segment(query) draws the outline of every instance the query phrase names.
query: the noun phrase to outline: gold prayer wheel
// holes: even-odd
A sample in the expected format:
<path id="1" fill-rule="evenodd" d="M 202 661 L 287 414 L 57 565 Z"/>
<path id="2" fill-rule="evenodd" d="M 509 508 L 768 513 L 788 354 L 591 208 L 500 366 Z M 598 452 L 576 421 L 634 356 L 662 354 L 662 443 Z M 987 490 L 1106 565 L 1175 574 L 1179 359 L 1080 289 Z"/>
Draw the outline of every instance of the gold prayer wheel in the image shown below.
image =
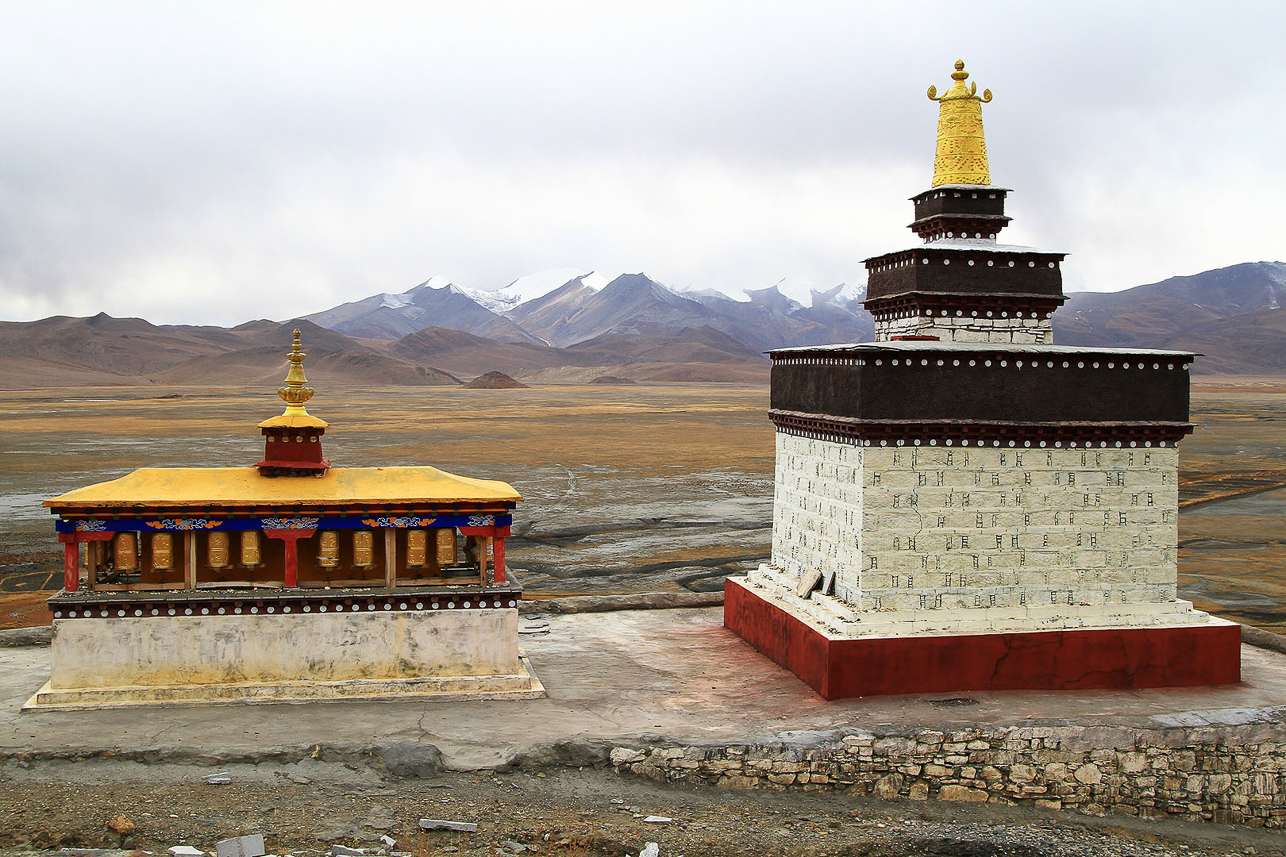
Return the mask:
<path id="1" fill-rule="evenodd" d="M 114 566 L 117 571 L 132 571 L 138 568 L 137 544 L 134 533 L 120 532 L 114 539 Z"/>
<path id="2" fill-rule="evenodd" d="M 152 569 L 159 571 L 171 570 L 174 566 L 173 557 L 173 536 L 168 533 L 159 533 L 152 536 L 151 543 Z"/>
<path id="3" fill-rule="evenodd" d="M 227 532 L 213 532 L 208 535 L 207 552 L 207 565 L 211 568 L 219 569 L 226 568 L 230 563 L 229 538 Z"/>
<path id="4" fill-rule="evenodd" d="M 358 530 L 353 533 L 353 563 L 356 568 L 368 568 L 374 565 L 373 550 L 373 533 L 368 530 Z"/>
<path id="5" fill-rule="evenodd" d="M 240 547 L 241 565 L 247 567 L 256 567 L 261 564 L 260 532 L 252 530 L 247 530 L 242 532 Z"/>
<path id="6" fill-rule="evenodd" d="M 456 532 L 454 528 L 436 528 L 436 556 L 439 566 L 446 566 L 456 564 Z"/>
<path id="7" fill-rule="evenodd" d="M 326 568 L 336 568 L 340 565 L 338 533 L 334 531 L 324 531 L 319 534 L 319 540 L 317 561 L 319 566 Z"/>
<path id="8" fill-rule="evenodd" d="M 406 532 L 406 565 L 412 567 L 424 567 L 427 563 L 427 532 L 422 529 L 411 529 Z"/>

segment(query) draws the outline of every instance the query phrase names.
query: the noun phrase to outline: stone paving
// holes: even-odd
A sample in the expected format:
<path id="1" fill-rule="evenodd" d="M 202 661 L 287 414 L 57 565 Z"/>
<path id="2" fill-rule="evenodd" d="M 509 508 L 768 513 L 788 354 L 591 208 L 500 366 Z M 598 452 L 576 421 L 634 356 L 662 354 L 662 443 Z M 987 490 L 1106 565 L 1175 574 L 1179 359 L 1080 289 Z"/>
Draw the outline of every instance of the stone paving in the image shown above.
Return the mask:
<path id="1" fill-rule="evenodd" d="M 862 730 L 882 732 L 1071 725 L 1149 729 L 1256 724 L 1279 730 L 1286 719 L 1286 655 L 1243 645 L 1243 683 L 1234 686 L 1133 691 L 982 692 L 884 697 L 825 702 L 791 674 L 768 661 L 721 626 L 721 607 L 525 617 L 522 642 L 549 694 L 547 699 L 522 701 L 349 702 L 207 705 L 69 712 L 20 712 L 21 706 L 49 677 L 48 647 L 0 648 L 0 755 L 173 753 L 214 758 L 306 752 L 315 746 L 361 748 L 396 742 L 436 744 L 452 768 L 492 767 L 561 742 L 635 746 L 662 743 L 707 745 L 822 742 Z"/>

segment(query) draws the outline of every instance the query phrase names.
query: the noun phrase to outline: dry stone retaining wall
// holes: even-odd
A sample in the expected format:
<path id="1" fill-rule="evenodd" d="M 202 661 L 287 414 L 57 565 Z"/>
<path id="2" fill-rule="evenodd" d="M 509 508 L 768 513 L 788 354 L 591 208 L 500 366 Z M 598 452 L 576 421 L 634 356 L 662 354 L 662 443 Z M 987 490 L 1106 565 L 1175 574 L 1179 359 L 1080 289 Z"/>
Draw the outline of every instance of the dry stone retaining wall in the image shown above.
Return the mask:
<path id="1" fill-rule="evenodd" d="M 1286 729 L 1280 723 L 1245 726 L 1140 730 L 1112 727 L 1032 727 L 946 732 L 924 730 L 908 735 L 879 735 L 865 731 L 815 743 L 635 748 L 618 746 L 609 755 L 615 769 L 657 780 L 698 781 L 735 789 L 795 789 L 865 795 L 888 799 L 971 801 L 1077 810 L 1086 813 L 1171 817 L 1277 828 L 1286 827 Z"/>

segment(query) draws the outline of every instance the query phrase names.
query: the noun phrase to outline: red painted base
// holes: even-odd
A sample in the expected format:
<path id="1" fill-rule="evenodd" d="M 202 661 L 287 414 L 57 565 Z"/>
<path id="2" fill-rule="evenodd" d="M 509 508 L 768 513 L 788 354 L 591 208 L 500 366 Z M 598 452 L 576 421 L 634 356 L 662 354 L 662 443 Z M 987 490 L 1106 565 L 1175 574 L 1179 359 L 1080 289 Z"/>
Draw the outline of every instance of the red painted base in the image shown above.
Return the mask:
<path id="1" fill-rule="evenodd" d="M 1230 684 L 1240 682 L 1240 626 L 1232 624 L 1162 628 L 1073 630 L 895 638 L 830 639 L 735 579 L 726 580 L 724 625 L 771 659 L 797 675 L 827 700 L 858 696 L 984 690 L 1117 689 Z"/>

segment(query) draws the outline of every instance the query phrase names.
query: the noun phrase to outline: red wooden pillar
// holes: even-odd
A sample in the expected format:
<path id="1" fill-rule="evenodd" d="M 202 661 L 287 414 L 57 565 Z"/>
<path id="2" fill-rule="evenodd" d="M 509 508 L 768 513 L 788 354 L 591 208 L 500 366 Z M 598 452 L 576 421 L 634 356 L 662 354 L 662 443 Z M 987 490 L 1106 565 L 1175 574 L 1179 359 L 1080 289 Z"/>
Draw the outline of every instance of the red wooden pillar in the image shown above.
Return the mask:
<path id="1" fill-rule="evenodd" d="M 316 529 L 304 530 L 289 529 L 291 530 L 263 530 L 264 536 L 282 540 L 284 544 L 284 577 L 283 584 L 285 588 L 296 588 L 298 584 L 298 560 L 297 541 L 302 538 L 309 538 L 316 533 Z"/>
<path id="2" fill-rule="evenodd" d="M 494 574 L 494 580 L 496 584 L 506 583 L 505 548 L 505 539 L 509 532 L 509 527 L 497 527 L 495 530 L 493 548 Z"/>
<path id="3" fill-rule="evenodd" d="M 79 587 L 79 544 L 88 542 L 107 541 L 113 538 L 115 534 L 111 532 L 101 531 L 94 532 L 80 532 L 58 533 L 58 540 L 64 544 L 64 588 L 66 592 L 77 592 Z M 91 577 L 89 588 L 93 589 Z"/>
<path id="4" fill-rule="evenodd" d="M 494 580 L 497 584 L 505 582 L 504 539 L 511 532 L 509 527 L 484 526 L 475 527 L 463 526 L 458 528 L 461 535 L 480 537 L 491 537 L 493 541 L 493 566 Z"/>
<path id="5" fill-rule="evenodd" d="M 64 569 L 65 575 L 64 586 L 65 592 L 77 592 L 79 585 L 79 544 L 75 533 L 59 533 L 58 538 L 64 545 Z"/>

